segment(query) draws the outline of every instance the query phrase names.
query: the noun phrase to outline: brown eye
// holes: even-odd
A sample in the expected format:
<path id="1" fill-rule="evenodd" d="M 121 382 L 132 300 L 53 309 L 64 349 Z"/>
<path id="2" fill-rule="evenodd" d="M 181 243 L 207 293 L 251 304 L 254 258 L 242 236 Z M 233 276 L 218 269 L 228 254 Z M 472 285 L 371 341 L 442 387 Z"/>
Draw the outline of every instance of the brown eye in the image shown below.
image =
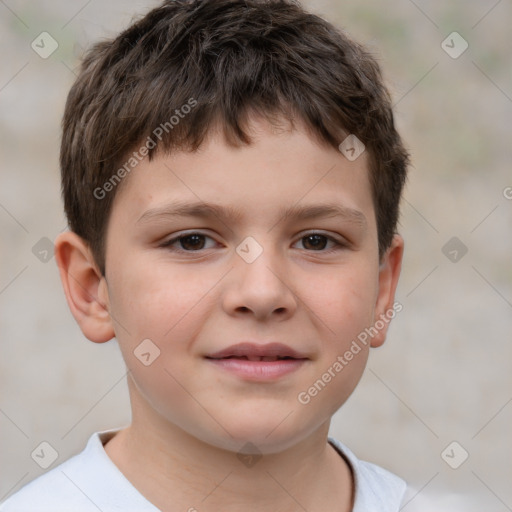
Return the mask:
<path id="1" fill-rule="evenodd" d="M 310 233 L 300 238 L 299 242 L 301 242 L 303 246 L 304 250 L 310 251 L 327 253 L 341 249 L 347 245 L 330 236 L 319 233 Z M 330 242 L 331 246 L 327 247 Z"/>
<path id="2" fill-rule="evenodd" d="M 313 235 L 308 235 L 302 238 L 302 240 L 306 249 L 323 250 L 327 244 L 328 238 L 322 235 L 315 234 Z"/>
<path id="3" fill-rule="evenodd" d="M 206 248 L 210 248 L 214 246 L 205 247 L 206 243 L 206 239 L 213 240 L 209 236 L 199 233 L 189 233 L 191 234 L 182 235 L 174 238 L 163 243 L 161 246 L 177 252 L 196 252 Z"/>
<path id="4" fill-rule="evenodd" d="M 180 238 L 179 241 L 182 249 L 189 250 L 199 250 L 203 248 L 205 244 L 203 235 L 193 234 L 195 235 L 190 235 Z"/>

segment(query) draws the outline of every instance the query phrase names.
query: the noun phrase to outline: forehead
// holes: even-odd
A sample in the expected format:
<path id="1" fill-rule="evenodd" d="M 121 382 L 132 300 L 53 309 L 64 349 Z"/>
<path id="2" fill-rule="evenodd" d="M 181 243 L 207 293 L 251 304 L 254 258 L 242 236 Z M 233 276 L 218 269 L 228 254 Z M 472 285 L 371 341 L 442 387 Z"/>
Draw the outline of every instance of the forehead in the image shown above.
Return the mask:
<path id="1" fill-rule="evenodd" d="M 368 155 L 364 152 L 355 161 L 349 161 L 340 151 L 319 141 L 300 123 L 294 128 L 284 123 L 276 127 L 261 119 L 253 119 L 251 126 L 252 143 L 235 147 L 228 145 L 219 129 L 212 130 L 197 152 L 175 151 L 168 154 L 159 151 L 150 162 L 146 156 L 126 178 L 121 189 L 117 191 L 114 210 L 121 210 L 132 222 L 143 223 L 160 216 L 194 215 L 198 217 L 216 217 L 224 220 L 241 221 L 257 217 L 295 217 L 304 219 L 325 216 L 339 216 L 356 223 L 371 222 L 373 215 L 372 197 L 368 174 Z"/>

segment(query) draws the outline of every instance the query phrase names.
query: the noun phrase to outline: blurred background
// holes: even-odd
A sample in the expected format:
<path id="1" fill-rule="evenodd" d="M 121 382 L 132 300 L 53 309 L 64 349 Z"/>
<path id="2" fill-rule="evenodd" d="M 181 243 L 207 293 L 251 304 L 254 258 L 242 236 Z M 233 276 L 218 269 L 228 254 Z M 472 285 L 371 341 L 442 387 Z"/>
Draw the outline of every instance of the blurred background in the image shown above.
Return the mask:
<path id="1" fill-rule="evenodd" d="M 333 419 L 331 434 L 349 446 L 359 458 L 381 465 L 405 478 L 410 486 L 403 511 L 512 511 L 512 198 L 512 31 L 512 2 L 508 0 L 454 0 L 450 2 L 359 0 L 306 0 L 303 4 L 351 34 L 378 58 L 394 100 L 397 125 L 413 157 L 399 229 L 406 242 L 405 258 L 397 296 L 404 309 L 394 318 L 386 344 L 371 353 L 368 367 L 356 391 Z M 66 305 L 53 253 L 53 239 L 67 227 L 61 204 L 58 160 L 61 115 L 83 49 L 100 38 L 111 37 L 159 2 L 127 0 L 34 1 L 0 0 L 0 42 L 3 49 L 0 76 L 1 183 L 0 192 L 0 345 L 0 432 L 0 501 L 45 471 L 31 455 L 47 441 L 57 453 L 50 469 L 83 449 L 92 432 L 127 426 L 131 420 L 124 365 L 116 341 L 94 345 L 83 336 Z"/>

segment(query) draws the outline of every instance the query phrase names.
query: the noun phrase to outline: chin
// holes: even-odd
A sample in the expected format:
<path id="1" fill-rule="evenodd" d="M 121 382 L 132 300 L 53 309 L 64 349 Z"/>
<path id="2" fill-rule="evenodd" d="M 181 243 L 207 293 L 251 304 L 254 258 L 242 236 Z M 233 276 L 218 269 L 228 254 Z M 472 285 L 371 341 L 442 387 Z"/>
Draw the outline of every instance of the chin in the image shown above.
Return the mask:
<path id="1" fill-rule="evenodd" d="M 209 444 L 239 454 L 252 452 L 263 455 L 279 453 L 292 447 L 304 439 L 316 429 L 313 425 L 308 427 L 303 423 L 299 425 L 296 418 L 292 421 L 293 412 L 288 419 L 282 420 L 287 416 L 269 415 L 265 418 L 253 414 L 230 424 L 222 423 L 230 434 L 223 430 L 211 432 L 203 440 Z"/>

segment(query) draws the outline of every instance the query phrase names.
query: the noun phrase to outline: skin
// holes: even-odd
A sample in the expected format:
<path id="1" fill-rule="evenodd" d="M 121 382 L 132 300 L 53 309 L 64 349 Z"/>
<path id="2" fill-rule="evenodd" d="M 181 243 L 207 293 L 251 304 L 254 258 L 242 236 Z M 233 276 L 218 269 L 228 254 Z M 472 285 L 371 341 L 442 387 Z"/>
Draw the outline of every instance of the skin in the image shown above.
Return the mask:
<path id="1" fill-rule="evenodd" d="M 163 511 L 240 511 L 352 510 L 353 482 L 349 465 L 327 442 L 330 419 L 355 389 L 367 362 L 370 342 L 307 405 L 299 403 L 297 394 L 308 389 L 346 351 L 357 336 L 392 308 L 403 255 L 403 241 L 399 234 L 379 261 L 377 229 L 365 153 L 351 163 L 342 153 L 315 140 L 302 125 L 277 130 L 261 119 L 251 118 L 252 146 L 228 147 L 219 131 L 213 131 L 197 153 L 179 152 L 142 161 L 118 189 L 107 228 L 105 276 L 101 276 L 87 244 L 71 231 L 61 234 L 56 241 L 56 257 L 69 307 L 87 339 L 101 344 L 116 336 L 127 368 L 133 421 L 104 446 L 107 454 L 130 481 L 151 502 Z M 309 357 L 298 370 L 272 382 L 255 382 L 237 377 L 216 367 L 204 356 L 242 341 L 286 343 Z M 199 201 L 239 208 L 241 217 L 231 219 L 158 216 L 140 217 L 149 210 L 184 201 Z M 279 216 L 280 208 L 333 202 L 361 213 L 365 220 L 359 223 L 351 217 L 326 217 L 301 220 Z M 132 353 L 142 340 L 150 338 L 161 354 L 147 367 Z M 254 262 L 248 263 L 234 250 L 249 235 L 264 249 Z M 241 463 L 237 455 L 248 441 L 264 456 L 250 468 Z M 198 231 L 206 238 L 179 240 L 164 248 L 163 242 Z M 387 323 L 371 341 L 371 347 L 379 347 L 386 338 Z M 308 239 L 312 232 L 327 238 Z M 345 244 L 338 247 L 329 237 Z"/>

